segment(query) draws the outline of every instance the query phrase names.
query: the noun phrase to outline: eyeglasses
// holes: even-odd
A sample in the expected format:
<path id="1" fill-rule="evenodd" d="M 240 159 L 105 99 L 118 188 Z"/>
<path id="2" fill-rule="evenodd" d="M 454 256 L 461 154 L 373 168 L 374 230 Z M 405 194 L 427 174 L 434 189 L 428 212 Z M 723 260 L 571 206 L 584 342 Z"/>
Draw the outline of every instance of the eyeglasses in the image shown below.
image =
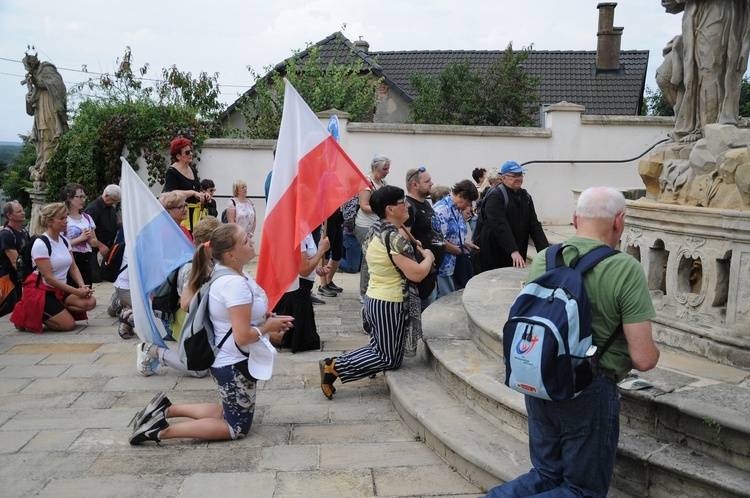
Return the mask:
<path id="1" fill-rule="evenodd" d="M 177 209 L 181 211 L 187 209 L 187 204 L 183 204 L 176 206 L 174 206 L 167 209 Z"/>
<path id="2" fill-rule="evenodd" d="M 401 200 L 397 201 L 396 202 L 393 206 L 403 205 L 407 202 L 406 201 L 405 199 L 399 199 Z"/>
<path id="3" fill-rule="evenodd" d="M 181 153 L 184 155 L 193 155 L 193 150 L 188 150 Z"/>
<path id="4" fill-rule="evenodd" d="M 415 172 L 411 174 L 407 180 L 407 183 L 411 181 L 412 178 L 418 174 L 423 173 L 427 170 L 426 169 L 423 165 L 422 167 L 418 168 Z"/>
<path id="5" fill-rule="evenodd" d="M 73 198 L 85 199 L 88 197 L 85 195 L 76 195 L 72 197 L 75 197 Z"/>
<path id="6" fill-rule="evenodd" d="M 525 173 L 507 173 L 503 176 L 506 176 L 513 179 L 522 178 L 525 176 Z"/>

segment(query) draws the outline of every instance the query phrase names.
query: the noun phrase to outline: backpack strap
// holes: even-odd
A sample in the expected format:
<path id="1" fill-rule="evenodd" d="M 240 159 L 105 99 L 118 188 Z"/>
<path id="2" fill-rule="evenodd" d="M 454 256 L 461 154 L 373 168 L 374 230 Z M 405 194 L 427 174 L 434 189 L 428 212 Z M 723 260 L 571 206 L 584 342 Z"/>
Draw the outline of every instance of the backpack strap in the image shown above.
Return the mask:
<path id="1" fill-rule="evenodd" d="M 392 232 L 388 231 L 386 235 L 385 242 L 386 251 L 389 258 L 394 267 L 401 276 L 402 278 L 406 278 L 404 274 L 400 268 L 396 265 L 392 257 L 391 252 L 391 248 L 390 241 Z"/>
<path id="2" fill-rule="evenodd" d="M 581 273 L 585 273 L 603 260 L 620 252 L 605 245 L 602 245 L 595 248 L 589 252 L 582 256 L 578 255 L 570 261 L 569 267 L 577 270 Z M 565 265 L 563 257 L 563 244 L 559 243 L 548 247 L 546 254 L 546 272 Z"/>
<path id="3" fill-rule="evenodd" d="M 208 294 L 210 287 L 215 281 L 224 276 L 231 275 L 237 275 L 233 270 L 226 269 L 218 270 L 213 273 L 208 285 L 206 292 Z M 224 344 L 227 340 L 233 333 L 233 330 L 230 326 L 230 328 L 217 346 L 216 345 L 217 349 L 221 349 Z M 245 356 L 248 357 L 249 355 L 242 351 L 238 346 L 238 350 Z"/>
<path id="4" fill-rule="evenodd" d="M 584 273 L 595 266 L 600 262 L 605 259 L 615 255 L 620 252 L 606 245 L 602 245 L 595 248 L 582 256 L 578 256 L 572 261 L 570 266 L 582 273 Z"/>
<path id="5" fill-rule="evenodd" d="M 507 190 L 507 189 L 504 183 L 499 184 L 499 190 L 502 192 L 504 200 L 504 206 L 505 210 L 507 210 L 509 203 L 509 196 Z"/>

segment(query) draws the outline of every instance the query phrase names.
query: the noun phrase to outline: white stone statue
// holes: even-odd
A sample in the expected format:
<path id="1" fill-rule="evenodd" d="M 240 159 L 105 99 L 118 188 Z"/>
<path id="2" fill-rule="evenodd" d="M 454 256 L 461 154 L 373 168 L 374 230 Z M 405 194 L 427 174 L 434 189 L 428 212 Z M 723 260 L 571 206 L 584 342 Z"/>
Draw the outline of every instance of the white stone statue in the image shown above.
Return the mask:
<path id="1" fill-rule="evenodd" d="M 742 78 L 748 66 L 748 54 L 750 50 L 750 0 L 660 0 L 667 12 L 675 14 L 683 12 L 682 25 L 682 34 L 671 40 L 665 49 L 665 61 L 657 70 L 657 82 L 666 100 L 674 108 L 676 120 L 672 138 L 683 143 L 696 141 L 703 137 L 705 126 L 713 123 L 737 125 L 739 121 L 739 99 Z"/>

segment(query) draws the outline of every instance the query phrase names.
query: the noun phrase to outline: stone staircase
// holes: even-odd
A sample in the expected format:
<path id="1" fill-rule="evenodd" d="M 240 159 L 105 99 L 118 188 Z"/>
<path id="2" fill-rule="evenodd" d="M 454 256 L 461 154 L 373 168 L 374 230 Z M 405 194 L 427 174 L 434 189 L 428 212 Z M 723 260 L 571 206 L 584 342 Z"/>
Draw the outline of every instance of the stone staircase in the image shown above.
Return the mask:
<path id="1" fill-rule="evenodd" d="M 394 405 L 407 425 L 439 455 L 470 480 L 486 490 L 529 470 L 526 411 L 523 396 L 504 385 L 501 329 L 511 304 L 525 280 L 525 270 L 504 269 L 484 273 L 471 280 L 467 288 L 440 300 L 440 306 L 430 306 L 423 315 L 424 343 L 417 358 L 405 361 L 401 368 L 386 375 Z M 614 482 L 609 497 L 725 497 L 750 496 L 750 372 L 716 363 L 694 355 L 661 346 L 662 353 L 658 368 L 638 375 L 652 384 L 653 388 L 637 391 L 622 390 L 621 428 Z"/>

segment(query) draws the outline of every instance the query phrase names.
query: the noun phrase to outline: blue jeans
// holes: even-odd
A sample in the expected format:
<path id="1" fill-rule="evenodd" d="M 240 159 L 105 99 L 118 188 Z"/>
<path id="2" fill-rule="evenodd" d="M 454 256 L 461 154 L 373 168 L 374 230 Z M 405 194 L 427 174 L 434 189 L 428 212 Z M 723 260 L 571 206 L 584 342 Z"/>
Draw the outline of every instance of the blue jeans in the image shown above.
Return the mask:
<path id="1" fill-rule="evenodd" d="M 362 253 L 361 246 L 354 235 L 344 231 L 343 244 L 344 255 L 341 260 L 339 267 L 343 272 L 350 273 L 355 273 L 359 272 L 362 258 Z"/>
<path id="2" fill-rule="evenodd" d="M 532 470 L 507 483 L 492 489 L 486 496 L 491 498 L 500 497 L 606 497 L 612 479 L 619 434 L 620 395 L 614 382 L 602 375 L 597 375 L 592 383 L 574 399 L 560 402 L 548 401 L 526 396 L 526 404 L 529 421 L 529 441 Z"/>
<path id="3" fill-rule="evenodd" d="M 455 291 L 456 289 L 454 280 L 453 275 L 445 276 L 439 275 L 437 279 L 437 297 L 438 299 L 447 295 Z"/>

